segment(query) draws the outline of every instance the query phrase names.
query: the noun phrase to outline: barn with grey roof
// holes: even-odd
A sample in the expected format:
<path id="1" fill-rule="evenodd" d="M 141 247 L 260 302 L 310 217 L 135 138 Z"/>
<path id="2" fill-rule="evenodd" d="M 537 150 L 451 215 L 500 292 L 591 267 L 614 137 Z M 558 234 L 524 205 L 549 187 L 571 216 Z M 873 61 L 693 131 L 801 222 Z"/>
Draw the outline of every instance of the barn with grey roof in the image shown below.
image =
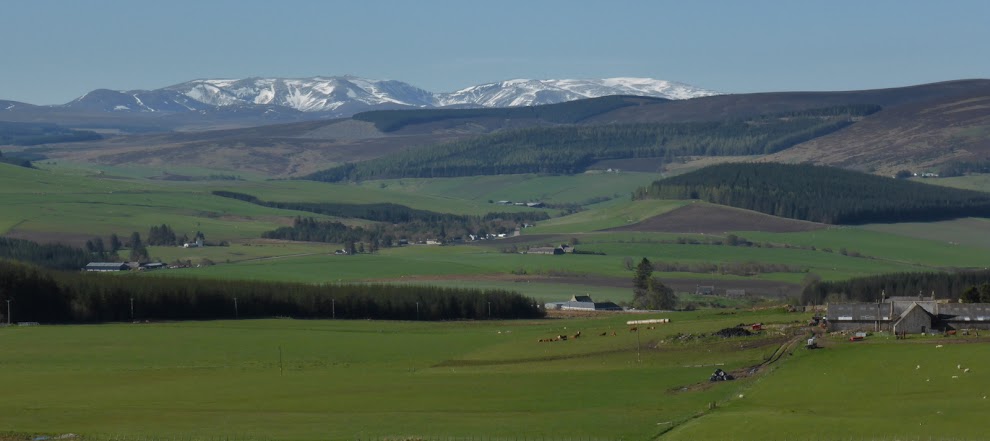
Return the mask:
<path id="1" fill-rule="evenodd" d="M 830 330 L 859 330 L 890 331 L 900 333 L 924 333 L 938 330 L 943 331 L 959 329 L 990 329 L 990 303 L 950 303 L 946 300 L 927 299 L 918 297 L 896 297 L 873 303 L 828 303 L 826 318 Z"/>
<path id="2" fill-rule="evenodd" d="M 569 301 L 561 302 L 553 302 L 545 304 L 546 309 L 563 310 L 592 311 L 623 311 L 622 307 L 612 302 L 596 302 L 588 295 L 574 295 Z"/>

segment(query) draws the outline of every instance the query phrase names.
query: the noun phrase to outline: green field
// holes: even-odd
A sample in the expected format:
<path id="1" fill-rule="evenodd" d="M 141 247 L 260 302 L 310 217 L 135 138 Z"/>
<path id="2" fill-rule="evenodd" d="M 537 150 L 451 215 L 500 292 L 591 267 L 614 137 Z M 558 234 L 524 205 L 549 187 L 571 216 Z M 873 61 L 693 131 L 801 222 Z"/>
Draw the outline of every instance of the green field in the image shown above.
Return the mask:
<path id="1" fill-rule="evenodd" d="M 658 174 L 633 172 L 617 173 L 589 172 L 572 176 L 553 176 L 529 174 L 521 175 L 503 175 L 437 179 L 403 179 L 370 181 L 360 184 L 364 188 L 381 189 L 403 194 L 430 195 L 479 202 L 507 200 L 516 202 L 539 201 L 550 203 L 572 203 L 583 204 L 595 198 L 609 198 L 628 199 L 633 189 L 646 185 L 659 178 Z"/>
<path id="2" fill-rule="evenodd" d="M 641 334 L 628 333 L 625 320 L 658 315 L 623 315 L 502 322 L 460 321 L 438 323 L 272 319 L 266 320 L 16 327 L 0 328 L 0 428 L 19 440 L 34 434 L 81 433 L 87 439 L 184 440 L 463 440 L 834 439 L 981 439 L 978 424 L 990 383 L 980 368 L 990 361 L 984 342 L 934 349 L 935 340 L 918 338 L 902 342 L 878 338 L 856 345 L 836 336 L 820 351 L 795 350 L 754 377 L 709 386 L 705 381 L 716 366 L 742 372 L 765 361 L 790 338 L 800 339 L 805 330 L 787 328 L 804 322 L 811 313 L 735 309 L 767 304 L 759 299 L 717 300 L 680 292 L 680 303 L 712 308 L 663 314 L 674 322 Z M 632 299 L 630 263 L 646 257 L 654 262 L 727 265 L 745 263 L 788 265 L 791 271 L 737 275 L 681 272 L 655 273 L 661 280 L 788 283 L 797 287 L 811 272 L 829 281 L 884 273 L 986 267 L 990 251 L 986 218 L 934 223 L 837 227 L 798 233 L 737 231 L 714 234 L 601 231 L 642 221 L 686 205 L 684 201 L 631 201 L 627 194 L 656 176 L 636 173 L 553 176 L 526 175 L 443 179 L 404 179 L 345 184 L 266 180 L 254 175 L 231 181 L 170 181 L 147 179 L 162 174 L 149 168 L 76 168 L 63 164 L 35 170 L 0 165 L 0 234 L 80 244 L 90 237 L 145 232 L 153 225 L 169 224 L 180 235 L 202 231 L 209 241 L 230 244 L 203 248 L 149 247 L 153 260 L 191 262 L 195 267 L 122 277 L 192 277 L 313 283 L 380 282 L 513 290 L 542 302 L 565 300 L 576 293 L 621 303 Z M 264 240 L 259 235 L 309 213 L 269 208 L 212 195 L 213 190 L 227 190 L 283 202 L 394 203 L 437 212 L 479 215 L 492 211 L 537 210 L 488 202 L 504 200 L 584 205 L 581 210 L 563 217 L 558 209 L 544 209 L 554 218 L 522 230 L 520 238 L 450 246 L 407 245 L 354 256 L 333 255 L 343 245 Z M 773 324 L 763 336 L 737 339 L 675 338 L 753 322 Z M 532 246 L 565 243 L 595 254 L 540 255 L 520 253 Z M 754 246 L 716 245 L 731 233 L 753 242 Z M 540 343 L 536 340 L 582 331 L 578 341 Z M 181 169 L 169 173 L 209 177 L 210 170 Z M 968 375 L 957 373 L 956 364 L 975 367 Z"/>
<path id="3" fill-rule="evenodd" d="M 80 245 L 87 239 L 116 233 L 124 237 L 134 230 L 145 234 L 152 225 L 169 224 L 176 232 L 190 236 L 201 230 L 210 242 L 228 241 L 231 246 L 194 249 L 151 247 L 151 258 L 163 261 L 213 262 L 219 265 L 176 273 L 207 277 L 299 281 L 315 283 L 342 281 L 430 279 L 446 284 L 471 283 L 480 276 L 519 274 L 536 275 L 583 275 L 628 279 L 624 261 L 645 257 L 658 262 L 730 264 L 756 262 L 792 265 L 831 281 L 887 272 L 982 267 L 986 266 L 985 219 L 969 219 L 933 224 L 906 224 L 837 228 L 801 233 L 735 232 L 741 237 L 773 248 L 675 244 L 678 238 L 703 241 L 720 240 L 723 236 L 643 232 L 604 232 L 600 230 L 635 223 L 685 205 L 683 201 L 631 201 L 624 196 L 586 206 L 583 211 L 537 223 L 535 227 L 525 229 L 514 248 L 524 252 L 529 246 L 579 241 L 579 249 L 606 254 L 598 256 L 534 256 L 500 252 L 512 247 L 493 241 L 476 246 L 392 248 L 373 255 L 343 257 L 331 255 L 341 244 L 301 244 L 258 240 L 261 233 L 290 223 L 293 217 L 310 213 L 269 208 L 211 195 L 212 190 L 238 191 L 274 201 L 365 203 L 392 202 L 440 212 L 479 214 L 494 210 L 534 210 L 521 207 L 494 205 L 487 200 L 545 200 L 566 203 L 619 194 L 619 189 L 652 179 L 652 175 L 632 173 L 602 173 L 571 176 L 543 176 L 531 175 L 421 180 L 413 179 L 367 182 L 359 185 L 329 184 L 305 181 L 166 181 L 139 179 L 135 170 L 107 170 L 101 175 L 75 169 L 32 170 L 4 165 L 0 178 L 0 200 L 7 209 L 0 212 L 0 231 L 35 240 L 64 241 Z M 752 274 L 749 278 L 799 283 L 806 275 L 802 272 Z M 730 275 L 678 273 L 660 277 L 739 279 Z M 356 225 L 367 221 L 344 220 Z"/>
<path id="4" fill-rule="evenodd" d="M 874 344 L 851 344 L 843 342 L 825 350 L 796 352 L 795 357 L 767 376 L 756 381 L 715 411 L 675 429 L 661 439 L 682 440 L 709 439 L 763 439 L 767 440 L 838 439 L 970 440 L 985 439 L 986 429 L 980 423 L 987 408 L 990 391 L 990 378 L 985 371 L 990 354 L 982 345 L 946 345 L 937 349 L 936 342 L 916 341 L 897 345 L 888 340 Z M 965 374 L 958 366 L 975 368 Z"/>
<path id="5" fill-rule="evenodd" d="M 800 340 L 804 330 L 783 328 L 808 316 L 774 311 L 709 310 L 663 314 L 673 322 L 636 333 L 627 332 L 625 320 L 661 316 L 627 315 L 530 321 L 423 323 L 418 322 L 265 320 L 21 327 L 0 328 L 3 344 L 4 400 L 0 400 L 4 429 L 20 433 L 79 433 L 88 438 L 139 439 L 537 439 L 564 440 L 740 439 L 979 439 L 983 430 L 970 422 L 979 420 L 990 384 L 982 368 L 990 359 L 982 344 L 949 344 L 936 350 L 935 341 L 917 338 L 903 342 L 877 336 L 856 345 L 836 338 L 820 351 L 795 350 L 754 377 L 710 385 L 705 381 L 715 367 L 739 372 L 763 362 L 793 335 Z M 760 321 L 769 327 L 760 337 L 677 339 L 675 335 L 707 333 L 738 324 Z M 540 344 L 538 339 L 582 331 L 582 339 Z M 974 369 L 967 374 L 956 368 L 957 363 Z M 599 336 L 617 330 L 616 336 Z"/>

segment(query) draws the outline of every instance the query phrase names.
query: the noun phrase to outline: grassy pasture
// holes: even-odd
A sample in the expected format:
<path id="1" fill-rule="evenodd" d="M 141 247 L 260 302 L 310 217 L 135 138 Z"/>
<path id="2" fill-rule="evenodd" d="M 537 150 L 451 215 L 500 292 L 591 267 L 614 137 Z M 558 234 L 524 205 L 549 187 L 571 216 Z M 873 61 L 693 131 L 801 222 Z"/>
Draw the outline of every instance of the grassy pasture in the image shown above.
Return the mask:
<path id="1" fill-rule="evenodd" d="M 862 227 L 846 227 L 799 233 L 780 233 L 738 232 L 739 235 L 753 241 L 793 244 L 803 246 L 815 246 L 819 251 L 830 247 L 835 254 L 843 248 L 890 263 L 897 263 L 922 266 L 931 268 L 968 267 L 980 266 L 987 256 L 987 250 L 978 245 L 982 239 L 979 235 L 974 236 L 972 241 L 963 239 L 959 235 L 960 242 L 950 243 L 946 241 L 933 240 L 933 235 L 944 234 L 953 236 L 953 232 L 935 233 L 927 233 L 927 231 L 941 231 L 944 225 L 960 225 L 960 230 L 976 234 L 978 229 L 962 225 L 959 220 L 929 224 L 911 224 L 873 225 Z M 987 221 L 976 219 L 977 223 Z"/>
<path id="2" fill-rule="evenodd" d="M 937 341 L 921 339 L 896 344 L 891 340 L 861 344 L 839 342 L 823 351 L 795 351 L 795 356 L 774 372 L 745 387 L 741 398 L 737 395 L 718 409 L 675 429 L 662 438 L 674 440 L 719 439 L 806 440 L 829 439 L 976 440 L 986 438 L 985 426 L 977 422 L 984 420 L 990 391 L 990 374 L 986 370 L 990 356 L 983 343 L 965 344 L 947 344 L 942 348 L 936 348 Z M 958 367 L 972 367 L 972 372 L 964 373 Z"/>
<path id="3" fill-rule="evenodd" d="M 590 172 L 571 176 L 539 175 L 531 174 L 464 177 L 437 179 L 401 179 L 370 181 L 362 183 L 361 187 L 376 189 L 384 189 L 393 192 L 420 195 L 432 195 L 484 203 L 490 200 L 494 201 L 505 200 L 522 202 L 531 201 L 540 201 L 552 203 L 582 203 L 594 198 L 613 198 L 628 199 L 632 191 L 638 187 L 650 184 L 661 176 L 650 173 L 617 173 Z"/>
<path id="4" fill-rule="evenodd" d="M 0 200 L 5 208 L 0 213 L 0 233 L 15 230 L 29 233 L 76 236 L 84 239 L 98 235 L 106 236 L 115 232 L 124 237 L 134 230 L 146 234 L 151 225 L 170 224 L 179 234 L 186 233 L 192 236 L 197 231 L 203 231 L 210 240 L 231 240 L 257 238 L 263 232 L 285 224 L 300 212 L 273 209 L 211 195 L 202 183 L 137 181 L 126 179 L 94 178 L 60 174 L 43 170 L 36 170 L 0 165 Z"/>
<path id="5" fill-rule="evenodd" d="M 419 209 L 445 213 L 481 215 L 494 211 L 522 211 L 535 210 L 530 208 L 509 206 L 499 206 L 487 203 L 487 200 L 479 201 L 469 200 L 438 194 L 393 191 L 390 185 L 368 185 L 334 184 L 309 181 L 268 181 L 266 182 L 249 182 L 217 183 L 216 189 L 222 189 L 250 194 L 266 201 L 295 202 L 331 202 L 356 204 L 393 203 L 408 206 Z"/>
<path id="6" fill-rule="evenodd" d="M 990 237 L 987 233 L 990 229 L 990 219 L 974 218 L 966 218 L 949 221 L 930 223 L 875 224 L 864 226 L 866 230 L 916 238 L 922 238 L 935 242 L 939 242 L 935 248 L 941 250 L 948 248 L 955 249 L 955 253 L 939 253 L 940 259 L 944 254 L 955 255 L 966 255 L 976 252 L 985 254 L 990 247 Z M 926 255 L 928 250 L 936 244 L 929 244 L 920 254 Z"/>
<path id="7" fill-rule="evenodd" d="M 666 201 L 652 200 L 632 201 L 620 198 L 594 205 L 592 209 L 538 223 L 535 227 L 526 229 L 526 234 L 557 234 L 586 233 L 638 222 L 645 219 L 665 213 L 674 209 L 690 203 L 690 201 Z"/>
<path id="8" fill-rule="evenodd" d="M 634 223 L 687 204 L 683 201 L 632 201 L 622 197 L 589 206 L 587 210 L 541 223 L 524 231 L 519 248 L 546 243 L 563 243 L 577 237 L 581 249 L 605 252 L 605 256 L 540 256 L 500 253 L 503 244 L 496 241 L 480 246 L 386 248 L 376 255 L 332 256 L 339 244 L 295 244 L 258 241 L 261 233 L 289 223 L 293 216 L 310 214 L 268 208 L 211 195 L 210 190 L 221 189 L 250 193 L 269 200 L 284 201 L 394 202 L 437 211 L 480 214 L 493 210 L 527 210 L 488 204 L 487 199 L 529 199 L 553 196 L 557 201 L 574 201 L 586 196 L 617 193 L 619 188 L 650 175 L 631 173 L 603 173 L 564 177 L 528 175 L 424 180 L 408 179 L 342 185 L 302 181 L 155 181 L 135 178 L 121 179 L 107 177 L 136 171 L 124 169 L 94 177 L 59 169 L 52 171 L 0 166 L 0 200 L 6 209 L 0 212 L 0 231 L 31 239 L 46 238 L 80 244 L 95 235 L 146 233 L 150 226 L 166 223 L 181 235 L 203 231 L 210 241 L 228 240 L 232 246 L 187 250 L 169 247 L 152 247 L 151 257 L 165 261 L 208 259 L 221 265 L 174 273 L 207 277 L 316 282 L 375 280 L 453 283 L 489 283 L 482 277 L 515 274 L 539 275 L 580 274 L 627 279 L 630 275 L 623 262 L 627 259 L 691 263 L 783 263 L 807 268 L 830 281 L 886 272 L 985 266 L 984 220 L 972 219 L 939 223 L 932 228 L 914 224 L 831 229 L 800 233 L 736 232 L 754 242 L 818 247 L 817 251 L 795 249 L 662 244 L 682 237 L 708 240 L 719 236 L 645 232 L 602 232 L 598 230 Z M 750 278 L 798 283 L 804 273 L 763 273 Z M 669 272 L 659 277 L 739 280 L 737 276 Z M 858 258 L 839 255 L 841 247 L 873 258 Z M 552 288 L 554 298 L 572 287 Z"/>
<path id="9" fill-rule="evenodd" d="M 191 248 L 156 246 L 147 247 L 151 256 L 164 262 L 172 262 L 176 260 L 198 262 L 207 259 L 216 263 L 235 263 L 249 261 L 271 260 L 295 256 L 332 254 L 335 250 L 340 249 L 341 245 L 333 244 L 280 241 L 259 239 L 248 240 L 232 243 L 228 246 L 213 246 L 198 248 Z"/>
<path id="10" fill-rule="evenodd" d="M 197 260 L 197 256 L 207 257 L 219 264 L 228 259 L 237 264 L 181 271 L 182 275 L 237 279 L 295 281 L 314 283 L 378 280 L 400 281 L 405 278 L 419 282 L 430 278 L 441 281 L 453 278 L 468 279 L 510 274 L 554 276 L 632 277 L 624 263 L 628 258 L 637 263 L 643 256 L 655 262 L 702 263 L 743 263 L 786 264 L 815 273 L 828 281 L 888 272 L 935 270 L 945 265 L 972 266 L 983 264 L 980 253 L 952 254 L 957 248 L 933 244 L 928 255 L 922 250 L 931 242 L 856 230 L 825 233 L 829 238 L 823 242 L 809 235 L 823 232 L 766 235 L 745 233 L 748 239 L 799 244 L 811 243 L 835 245 L 849 243 L 849 248 L 877 258 L 852 257 L 840 254 L 838 246 L 832 251 L 777 247 L 769 248 L 679 244 L 648 242 L 672 239 L 668 234 L 614 233 L 577 234 L 579 249 L 602 252 L 606 255 L 568 255 L 556 256 L 503 253 L 495 245 L 419 246 L 385 249 L 374 255 L 332 256 L 334 245 L 290 245 L 234 246 L 221 249 L 188 250 L 152 248 L 152 255 L 170 262 L 174 258 Z M 805 272 L 764 273 L 746 277 L 704 273 L 658 273 L 658 277 L 696 278 L 727 280 L 760 279 L 798 283 L 806 276 Z M 869 237 L 880 237 L 875 246 L 869 245 Z M 277 259 L 257 259 L 278 256 L 283 256 Z"/>
<path id="11" fill-rule="evenodd" d="M 916 178 L 912 180 L 917 180 L 922 182 L 956 188 L 984 191 L 990 191 L 990 174 L 974 174 L 964 176 L 932 179 Z"/>
<path id="12" fill-rule="evenodd" d="M 684 420 L 711 401 L 724 399 L 746 384 L 745 380 L 684 394 L 668 394 L 668 390 L 704 381 L 718 362 L 728 370 L 757 364 L 774 350 L 778 341 L 751 337 L 744 349 L 737 342 L 677 343 L 668 340 L 675 333 L 711 332 L 740 322 L 793 321 L 795 315 L 768 311 L 720 315 L 708 312 L 667 314 L 674 322 L 638 336 L 625 330 L 628 315 L 517 322 L 453 322 L 447 323 L 268 320 L 0 328 L 4 346 L 4 400 L 0 400 L 5 429 L 20 432 L 107 434 L 119 437 L 155 437 L 326 440 L 408 436 L 467 437 L 475 436 L 562 439 L 649 439 L 658 432 L 658 423 Z M 537 339 L 582 330 L 583 338 L 567 342 L 537 343 Z M 615 338 L 597 335 L 618 329 Z"/>

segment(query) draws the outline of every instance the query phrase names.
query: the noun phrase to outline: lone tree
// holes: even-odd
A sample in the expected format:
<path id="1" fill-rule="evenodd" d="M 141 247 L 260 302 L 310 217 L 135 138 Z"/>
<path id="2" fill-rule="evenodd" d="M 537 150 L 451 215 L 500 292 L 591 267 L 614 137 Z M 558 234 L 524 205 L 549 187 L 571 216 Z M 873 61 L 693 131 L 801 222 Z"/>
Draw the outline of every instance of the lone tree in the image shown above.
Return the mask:
<path id="1" fill-rule="evenodd" d="M 633 283 L 636 290 L 646 290 L 648 287 L 649 280 L 652 275 L 653 269 L 652 263 L 648 259 L 644 257 L 636 267 Z"/>
<path id="2" fill-rule="evenodd" d="M 647 289 L 637 289 L 634 291 L 633 306 L 640 309 L 661 310 L 670 310 L 676 307 L 677 298 L 672 289 L 663 284 L 658 278 L 650 277 L 647 282 Z"/>
<path id="3" fill-rule="evenodd" d="M 962 293 L 961 299 L 963 303 L 979 303 L 981 299 L 981 294 L 979 289 L 975 286 L 971 286 Z"/>

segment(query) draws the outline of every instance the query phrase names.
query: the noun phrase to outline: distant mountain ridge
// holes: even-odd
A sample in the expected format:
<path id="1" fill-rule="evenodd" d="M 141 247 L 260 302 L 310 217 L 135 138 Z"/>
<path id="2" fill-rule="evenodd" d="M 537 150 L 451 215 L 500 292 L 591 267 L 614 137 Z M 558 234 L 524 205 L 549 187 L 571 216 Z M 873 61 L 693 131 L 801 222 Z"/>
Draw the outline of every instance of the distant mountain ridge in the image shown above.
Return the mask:
<path id="1" fill-rule="evenodd" d="M 44 157 L 111 165 L 132 164 L 206 167 L 227 171 L 246 171 L 279 177 L 299 177 L 340 165 L 361 163 L 415 149 L 425 155 L 434 146 L 502 133 L 514 136 L 521 130 L 552 135 L 545 139 L 517 143 L 530 154 L 548 141 L 559 140 L 555 128 L 583 133 L 613 126 L 691 124 L 761 121 L 778 114 L 777 123 L 787 122 L 787 115 L 806 117 L 843 108 L 871 108 L 880 110 L 850 117 L 851 124 L 827 134 L 814 130 L 815 137 L 802 136 L 806 141 L 782 150 L 776 148 L 742 152 L 755 161 L 826 164 L 889 176 L 903 170 L 944 174 L 990 169 L 990 79 L 969 79 L 885 89 L 827 92 L 774 92 L 747 94 L 726 94 L 679 100 L 643 97 L 611 96 L 540 106 L 497 108 L 424 108 L 403 106 L 399 109 L 363 112 L 350 119 L 332 119 L 322 112 L 305 112 L 276 104 L 216 107 L 207 110 L 172 113 L 145 111 L 88 112 L 0 100 L 0 121 L 55 124 L 70 129 L 95 131 L 105 135 L 103 140 L 45 145 Z M 609 167 L 652 172 L 671 159 L 693 154 L 728 154 L 720 144 L 705 141 L 689 146 L 691 151 L 671 150 L 672 158 L 657 150 L 661 157 L 627 159 L 590 152 Z M 603 151 L 633 145 L 622 139 L 634 133 L 599 138 Z M 643 137 L 634 144 L 646 148 L 673 141 Z M 137 98 L 150 107 L 151 98 L 139 94 Z M 588 148 L 588 139 L 580 138 L 581 144 Z M 118 105 L 105 99 L 104 106 Z"/>
<path id="2" fill-rule="evenodd" d="M 90 92 L 60 107 L 76 110 L 108 112 L 156 112 L 173 113 L 236 109 L 240 108 L 273 112 L 303 112 L 324 113 L 336 117 L 349 116 L 362 111 L 384 109 L 455 107 L 510 107 L 548 104 L 613 95 L 631 95 L 678 99 L 716 95 L 716 92 L 676 82 L 646 78 L 628 78 L 540 80 L 518 79 L 472 86 L 450 93 L 431 92 L 396 80 L 373 80 L 350 76 L 327 76 L 329 77 L 291 78 L 199 79 L 155 90 L 120 91 L 101 89 Z"/>

